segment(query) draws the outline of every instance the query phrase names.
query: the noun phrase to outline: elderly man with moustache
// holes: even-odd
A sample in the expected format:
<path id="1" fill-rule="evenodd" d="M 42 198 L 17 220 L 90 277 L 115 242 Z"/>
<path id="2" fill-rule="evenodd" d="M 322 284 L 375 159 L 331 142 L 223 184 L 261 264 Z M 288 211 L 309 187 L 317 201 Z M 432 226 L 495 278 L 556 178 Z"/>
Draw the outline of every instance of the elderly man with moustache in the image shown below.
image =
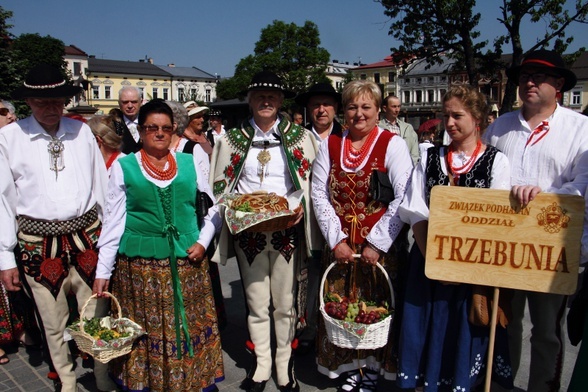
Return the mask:
<path id="1" fill-rule="evenodd" d="M 101 227 L 100 218 L 106 190 L 107 176 L 103 160 L 91 129 L 82 122 L 62 117 L 65 103 L 81 89 L 68 84 L 59 68 L 41 63 L 29 72 L 22 86 L 12 93 L 13 99 L 24 99 L 31 109 L 32 116 L 6 126 L 0 131 L 0 198 L 0 271 L 2 282 L 8 291 L 17 291 L 24 288 L 40 311 L 40 326 L 44 331 L 51 360 L 59 376 L 62 392 L 77 392 L 76 374 L 73 369 L 74 364 L 63 334 L 69 315 L 69 309 L 66 295 L 72 290 L 75 294 L 80 308 L 91 295 L 97 260 L 96 244 Z M 106 365 L 95 362 L 96 387 L 101 390 L 112 390 L 116 387 L 106 376 Z M 89 317 L 104 315 L 107 309 L 103 299 L 90 302 L 85 314 Z M 18 246 L 18 257 L 13 251 Z"/>
<path id="2" fill-rule="evenodd" d="M 517 83 L 522 106 L 519 110 L 502 115 L 491 124 L 483 136 L 487 142 L 501 150 L 510 160 L 512 193 L 522 206 L 529 204 L 539 192 L 584 195 L 588 182 L 588 118 L 569 109 L 561 107 L 558 102 L 562 93 L 571 89 L 576 83 L 576 75 L 567 69 L 561 56 L 554 51 L 538 50 L 528 54 L 519 66 L 515 66 L 507 70 L 508 77 Z M 563 327 L 566 303 L 566 297 L 562 295 L 520 291 L 516 291 L 512 303 L 513 317 L 508 326 L 511 357 L 514 379 L 520 364 L 524 309 L 527 302 L 532 323 L 531 338 L 531 358 L 528 391 L 559 391 L 564 351 Z"/>
<path id="3" fill-rule="evenodd" d="M 247 346 L 254 353 L 254 363 L 240 387 L 250 392 L 262 392 L 272 373 L 272 361 L 276 368 L 278 389 L 283 392 L 299 391 L 300 387 L 295 376 L 292 352 L 296 345 L 294 337 L 296 320 L 295 304 L 299 263 L 321 247 L 320 232 L 316 226 L 311 230 L 311 224 L 316 224 L 310 202 L 310 165 L 314 159 L 317 146 L 315 139 L 306 129 L 292 123 L 278 114 L 285 97 L 293 96 L 284 86 L 280 78 L 272 72 L 263 71 L 255 74 L 246 92 L 252 117 L 244 121 L 240 127 L 231 129 L 216 143 L 212 156 L 210 181 L 216 198 L 226 193 L 248 194 L 257 191 L 275 192 L 279 196 L 286 197 L 297 190 L 303 190 L 302 210 L 298 215 L 296 224 L 284 230 L 264 232 L 242 232 L 230 238 L 226 223 L 222 229 L 218 248 L 213 260 L 224 264 L 227 258 L 236 255 L 245 291 L 248 310 L 247 322 L 250 338 Z M 272 338 L 270 308 L 273 304 L 273 329 L 276 345 L 275 358 L 273 362 L 270 344 Z"/>
<path id="4" fill-rule="evenodd" d="M 124 124 L 122 132 L 123 143 L 122 152 L 128 155 L 133 152 L 138 152 L 141 147 L 139 132 L 137 128 L 138 124 L 137 120 L 141 103 L 141 93 L 138 88 L 130 86 L 124 86 L 119 92 L 119 97 L 118 101 L 119 107 L 123 114 L 123 120 Z"/>

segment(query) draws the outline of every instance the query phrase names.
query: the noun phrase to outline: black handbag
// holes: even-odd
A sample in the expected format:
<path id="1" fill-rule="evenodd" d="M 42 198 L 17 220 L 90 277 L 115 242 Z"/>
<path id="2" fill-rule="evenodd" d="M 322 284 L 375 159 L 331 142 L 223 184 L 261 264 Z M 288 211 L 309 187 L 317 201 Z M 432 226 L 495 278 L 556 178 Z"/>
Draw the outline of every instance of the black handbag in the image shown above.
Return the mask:
<path id="1" fill-rule="evenodd" d="M 394 200 L 394 190 L 386 172 L 384 172 L 374 169 L 371 176 L 370 183 L 370 191 L 373 199 L 380 202 L 384 204 L 388 204 Z"/>
<path id="2" fill-rule="evenodd" d="M 213 206 L 214 204 L 212 200 L 207 193 L 198 190 L 196 196 L 196 213 L 200 227 L 202 227 L 203 221 L 208 212 L 209 208 Z"/>

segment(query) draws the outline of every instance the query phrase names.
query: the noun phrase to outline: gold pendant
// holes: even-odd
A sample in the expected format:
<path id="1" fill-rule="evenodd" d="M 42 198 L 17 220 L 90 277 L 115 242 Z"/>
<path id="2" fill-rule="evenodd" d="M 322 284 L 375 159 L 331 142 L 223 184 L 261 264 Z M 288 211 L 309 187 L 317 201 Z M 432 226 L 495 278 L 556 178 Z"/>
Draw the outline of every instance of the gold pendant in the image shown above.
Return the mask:
<path id="1" fill-rule="evenodd" d="M 266 166 L 269 162 L 271 159 L 271 155 L 267 149 L 263 149 L 265 150 L 260 151 L 257 157 L 257 159 L 260 164 L 260 166 L 258 170 L 258 175 L 260 179 L 260 184 L 262 183 L 264 178 L 266 174 Z"/>

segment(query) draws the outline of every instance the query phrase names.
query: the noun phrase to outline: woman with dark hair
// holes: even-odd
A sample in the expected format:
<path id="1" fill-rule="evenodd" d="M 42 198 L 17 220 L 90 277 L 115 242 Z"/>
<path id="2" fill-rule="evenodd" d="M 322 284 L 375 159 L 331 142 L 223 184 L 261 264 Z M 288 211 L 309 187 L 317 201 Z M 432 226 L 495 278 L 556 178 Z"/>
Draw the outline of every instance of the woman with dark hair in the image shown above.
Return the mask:
<path id="1" fill-rule="evenodd" d="M 215 383 L 224 378 L 220 337 L 205 256 L 205 251 L 221 222 L 214 218 L 214 207 L 200 227 L 196 215 L 196 193 L 198 189 L 212 196 L 211 189 L 200 172 L 193 156 L 178 152 L 170 152 L 171 135 L 176 131 L 171 108 L 163 100 L 152 100 L 141 107 L 138 118 L 140 135 L 143 142 L 142 149 L 115 162 L 112 168 L 102 234 L 99 241 L 100 254 L 93 291 L 100 295 L 108 289 L 111 277 L 113 294 L 120 300 L 123 316 L 131 318 L 146 329 L 147 335 L 138 340 L 131 354 L 112 361 L 111 371 L 116 381 L 124 390 L 141 391 L 212 391 L 217 389 Z"/>
<path id="2" fill-rule="evenodd" d="M 358 298 L 379 302 L 390 299 L 388 286 L 382 274 L 375 271 L 376 264 L 380 263 L 394 280 L 398 266 L 396 239 L 403 226 L 397 212 L 413 167 L 411 156 L 404 140 L 396 135 L 378 127 L 378 115 L 382 100 L 380 89 L 375 83 L 362 80 L 348 83 L 343 90 L 342 99 L 346 128 L 341 132 L 334 132 L 322 143 L 313 165 L 312 198 L 318 223 L 329 250 L 325 259 L 324 269 L 335 260 L 339 264 L 331 271 L 325 284 L 331 292 L 343 296 L 349 296 L 350 282 L 355 281 Z M 337 347 L 328 340 L 323 318 L 319 324 L 317 354 L 318 371 L 333 379 L 343 375 L 343 382 L 337 391 L 376 391 L 379 374 L 393 375 L 396 371 L 391 348 L 392 338 L 383 348 L 368 350 L 356 350 Z M 384 173 L 394 190 L 394 196 L 387 200 L 374 200 L 369 185 L 376 171 Z"/>
<path id="3" fill-rule="evenodd" d="M 424 274 L 430 193 L 433 186 L 454 186 L 501 189 L 510 189 L 510 171 L 508 159 L 494 147 L 485 145 L 481 140 L 481 135 L 486 126 L 487 114 L 486 97 L 470 86 L 455 86 L 450 88 L 443 98 L 443 122 L 451 141 L 450 145 L 432 147 L 424 151 L 413 173 L 411 184 L 399 209 L 401 218 L 412 226 L 415 242 L 411 250 L 406 286 L 402 307 L 403 311 L 400 332 L 397 385 L 402 388 L 421 388 L 425 391 L 470 391 L 475 385 L 480 374 L 484 374 L 485 360 L 490 328 L 471 325 L 468 320 L 469 306 L 472 294 L 471 285 L 437 281 L 429 279 Z M 513 389 L 505 329 L 497 325 L 495 372 L 492 379 L 499 382 L 506 388 Z"/>

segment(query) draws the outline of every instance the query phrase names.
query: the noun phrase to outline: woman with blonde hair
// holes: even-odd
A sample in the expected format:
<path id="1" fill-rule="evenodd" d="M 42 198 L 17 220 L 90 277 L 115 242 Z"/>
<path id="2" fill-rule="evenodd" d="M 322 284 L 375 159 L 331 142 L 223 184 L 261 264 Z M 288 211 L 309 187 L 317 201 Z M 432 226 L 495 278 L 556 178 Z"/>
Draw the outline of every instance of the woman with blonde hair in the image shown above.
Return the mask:
<path id="1" fill-rule="evenodd" d="M 87 123 L 96 138 L 99 148 L 104 159 L 109 176 L 110 174 L 111 167 L 115 160 L 116 160 L 127 155 L 121 152 L 122 144 L 122 136 L 116 132 L 117 123 L 116 118 L 110 115 L 106 116 L 96 116 L 90 119 Z"/>
<path id="2" fill-rule="evenodd" d="M 390 300 L 388 286 L 382 274 L 375 271 L 376 264 L 381 264 L 394 279 L 398 265 L 396 239 L 403 226 L 398 213 L 398 208 L 403 197 L 413 166 L 407 145 L 399 136 L 378 127 L 378 116 L 382 98 L 379 87 L 373 82 L 361 80 L 348 83 L 343 90 L 342 99 L 346 128 L 341 132 L 333 132 L 321 146 L 313 165 L 312 198 L 318 223 L 328 247 L 324 260 L 323 271 L 334 261 L 338 263 L 329 274 L 325 285 L 331 293 L 349 297 L 349 282 L 354 280 L 357 288 L 357 297 L 375 301 Z M 330 378 L 344 376 L 338 391 L 376 391 L 378 376 L 382 374 L 392 376 L 395 372 L 395 360 L 392 351 L 392 332 L 387 345 L 379 349 L 365 350 L 356 350 L 337 347 L 328 340 L 324 320 L 320 319 L 319 325 L 317 355 L 318 370 Z M 394 195 L 387 200 L 374 200 L 369 185 L 376 171 L 384 173 L 394 190 Z"/>

